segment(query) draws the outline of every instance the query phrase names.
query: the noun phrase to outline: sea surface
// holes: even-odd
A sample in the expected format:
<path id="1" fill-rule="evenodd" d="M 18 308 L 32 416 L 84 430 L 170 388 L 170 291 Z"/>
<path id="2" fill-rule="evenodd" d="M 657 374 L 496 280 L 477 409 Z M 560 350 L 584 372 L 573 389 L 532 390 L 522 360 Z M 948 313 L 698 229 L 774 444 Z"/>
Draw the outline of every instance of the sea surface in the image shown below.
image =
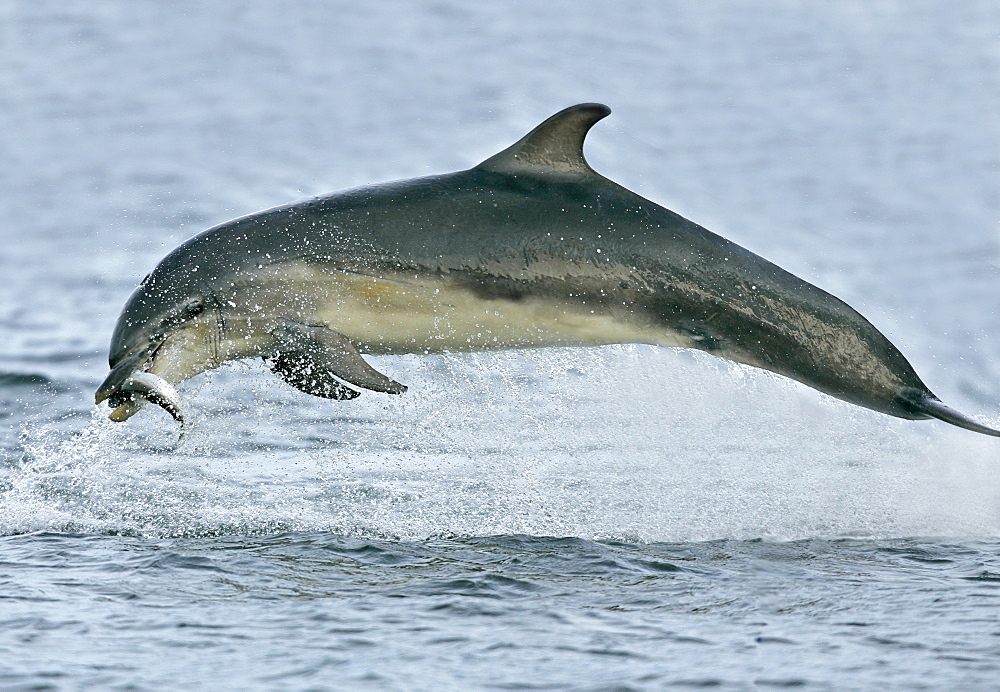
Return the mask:
<path id="1" fill-rule="evenodd" d="M 152 408 L 119 425 L 93 404 L 115 319 L 129 294 L 161 257 L 189 236 L 237 215 L 341 188 L 470 167 L 508 145 L 548 115 L 579 101 L 604 101 L 615 111 L 591 132 L 586 155 L 595 169 L 831 291 L 862 312 L 895 342 L 942 400 L 994 427 L 1000 424 L 1000 6 L 993 2 L 520 2 L 150 2 L 3 0 L 0 6 L 0 688 L 7 690 L 318 690 L 975 689 L 1000 689 L 1000 441 L 932 421 L 902 421 L 842 403 L 774 375 L 689 352 L 640 346 L 374 358 L 377 367 L 411 388 L 400 398 L 368 393 L 349 403 L 319 400 L 293 390 L 256 362 L 230 364 L 182 386 L 193 428 L 183 441 L 168 415 Z"/>

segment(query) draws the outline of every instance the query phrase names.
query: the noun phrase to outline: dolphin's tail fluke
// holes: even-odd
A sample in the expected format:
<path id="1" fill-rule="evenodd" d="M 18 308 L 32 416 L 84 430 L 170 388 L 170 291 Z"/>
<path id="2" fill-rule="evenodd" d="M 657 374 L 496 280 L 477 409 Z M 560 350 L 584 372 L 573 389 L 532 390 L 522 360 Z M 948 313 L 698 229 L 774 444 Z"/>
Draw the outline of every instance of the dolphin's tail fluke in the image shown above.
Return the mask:
<path id="1" fill-rule="evenodd" d="M 938 419 L 959 427 L 991 436 L 1000 437 L 1000 431 L 990 428 L 975 421 L 961 413 L 945 405 L 938 399 L 928 392 L 920 392 L 915 389 L 905 393 L 901 397 L 914 412 Z"/>

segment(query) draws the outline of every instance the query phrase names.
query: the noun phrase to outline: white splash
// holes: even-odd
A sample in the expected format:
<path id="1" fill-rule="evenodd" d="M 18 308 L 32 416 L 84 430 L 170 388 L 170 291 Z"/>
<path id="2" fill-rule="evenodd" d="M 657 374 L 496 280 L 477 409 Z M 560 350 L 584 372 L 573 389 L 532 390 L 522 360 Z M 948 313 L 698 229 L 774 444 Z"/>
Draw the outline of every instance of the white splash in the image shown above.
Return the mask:
<path id="1" fill-rule="evenodd" d="M 779 377 L 694 353 L 635 346 L 428 357 L 387 358 L 376 365 L 411 387 L 402 397 L 369 394 L 351 402 L 326 402 L 291 391 L 262 369 L 246 366 L 224 369 L 196 382 L 187 397 L 196 428 L 177 448 L 175 424 L 157 411 L 117 426 L 97 412 L 84 430 L 71 434 L 58 424 L 28 426 L 23 432 L 24 460 L 6 476 L 7 491 L 0 495 L 0 533 L 46 530 L 164 535 L 268 533 L 293 530 L 414 537 L 444 534 L 532 534 L 649 541 L 688 541 L 733 538 L 795 539 L 816 536 L 912 536 L 993 537 L 1000 535 L 1000 452 L 997 441 L 938 423 L 901 421 L 844 404 Z"/>

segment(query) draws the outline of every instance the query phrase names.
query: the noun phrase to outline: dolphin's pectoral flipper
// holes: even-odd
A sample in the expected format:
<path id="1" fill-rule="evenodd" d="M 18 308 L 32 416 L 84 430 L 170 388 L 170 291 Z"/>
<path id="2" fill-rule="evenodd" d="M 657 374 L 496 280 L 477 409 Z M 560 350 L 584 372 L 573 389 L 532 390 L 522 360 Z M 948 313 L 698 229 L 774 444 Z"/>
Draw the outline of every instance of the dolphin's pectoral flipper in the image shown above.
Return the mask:
<path id="1" fill-rule="evenodd" d="M 334 378 L 374 391 L 396 394 L 404 393 L 407 388 L 371 367 L 364 359 L 347 337 L 324 326 L 285 320 L 273 333 L 275 341 L 274 352 L 265 359 L 271 369 L 288 383 L 303 392 L 326 398 L 342 400 L 358 397 L 360 393 L 346 386 Z"/>
<path id="2" fill-rule="evenodd" d="M 315 366 L 308 355 L 299 352 L 293 353 L 286 352 L 264 359 L 270 369 L 288 384 L 305 393 L 315 396 L 336 400 L 349 400 L 359 396 L 360 392 L 350 388 L 337 381 L 329 371 L 322 370 Z"/>

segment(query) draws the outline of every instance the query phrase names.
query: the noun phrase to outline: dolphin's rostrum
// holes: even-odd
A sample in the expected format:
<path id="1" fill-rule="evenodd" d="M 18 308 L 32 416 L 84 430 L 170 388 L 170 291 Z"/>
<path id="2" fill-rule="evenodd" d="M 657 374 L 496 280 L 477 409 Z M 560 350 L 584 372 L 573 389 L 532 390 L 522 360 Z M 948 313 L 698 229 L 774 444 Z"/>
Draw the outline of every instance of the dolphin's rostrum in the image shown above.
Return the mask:
<path id="1" fill-rule="evenodd" d="M 361 354 L 431 353 L 548 346 L 635 343 L 689 347 L 781 374 L 843 400 L 904 419 L 934 418 L 997 437 L 1000 433 L 945 407 L 923 384 L 903 355 L 867 320 L 842 301 L 735 244 L 595 173 L 584 159 L 582 148 L 588 129 L 611 112 L 604 104 L 579 104 L 550 117 L 517 143 L 470 170 L 349 190 L 261 211 L 209 229 L 175 249 L 143 280 L 119 317 L 110 348 L 111 372 L 96 393 L 97 403 L 110 399 L 113 420 L 125 420 L 150 400 L 182 420 L 177 383 L 234 358 L 262 357 L 283 380 L 306 393 L 333 399 L 354 399 L 357 387 L 397 395 L 407 388 L 367 364 Z"/>

